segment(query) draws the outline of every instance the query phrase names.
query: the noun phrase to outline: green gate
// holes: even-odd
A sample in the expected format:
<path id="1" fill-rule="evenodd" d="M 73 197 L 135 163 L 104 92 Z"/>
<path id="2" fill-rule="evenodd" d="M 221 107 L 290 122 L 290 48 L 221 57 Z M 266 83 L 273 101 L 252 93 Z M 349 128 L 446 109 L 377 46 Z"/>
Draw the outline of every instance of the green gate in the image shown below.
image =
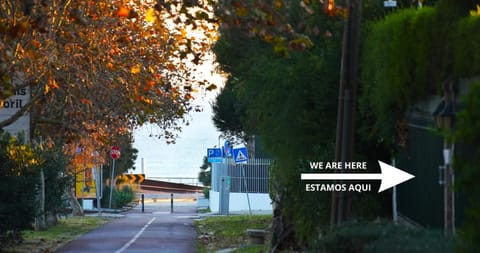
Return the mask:
<path id="1" fill-rule="evenodd" d="M 443 217 L 444 211 L 443 198 L 444 190 L 443 185 L 439 185 L 439 166 L 443 164 L 443 139 L 439 136 L 434 134 L 426 127 L 419 125 L 410 124 L 409 127 L 407 146 L 399 152 L 397 159 L 397 167 L 410 173 L 416 176 L 415 178 L 398 186 L 398 209 L 399 213 L 426 227 L 439 228 L 443 228 Z"/>

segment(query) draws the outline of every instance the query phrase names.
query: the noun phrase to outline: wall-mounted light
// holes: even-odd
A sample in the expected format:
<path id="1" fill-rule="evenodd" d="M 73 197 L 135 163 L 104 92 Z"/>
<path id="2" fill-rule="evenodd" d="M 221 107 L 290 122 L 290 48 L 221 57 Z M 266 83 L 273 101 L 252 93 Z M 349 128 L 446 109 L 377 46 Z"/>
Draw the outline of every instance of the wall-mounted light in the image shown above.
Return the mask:
<path id="1" fill-rule="evenodd" d="M 442 100 L 435 110 L 433 114 L 434 118 L 434 122 L 436 127 L 442 129 L 449 129 L 453 128 L 454 121 L 455 117 L 455 111 L 454 104 L 452 101 L 448 101 Z"/>

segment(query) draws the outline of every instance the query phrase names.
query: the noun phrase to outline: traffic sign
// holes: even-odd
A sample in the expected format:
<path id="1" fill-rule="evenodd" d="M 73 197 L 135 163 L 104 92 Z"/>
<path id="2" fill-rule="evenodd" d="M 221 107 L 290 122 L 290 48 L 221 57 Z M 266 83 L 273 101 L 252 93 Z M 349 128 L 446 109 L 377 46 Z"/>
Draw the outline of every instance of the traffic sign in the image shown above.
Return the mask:
<path id="1" fill-rule="evenodd" d="M 130 184 L 140 184 L 144 182 L 145 178 L 145 174 L 124 174 L 117 176 L 117 179 L 123 179 L 120 181 L 127 182 Z"/>
<path id="2" fill-rule="evenodd" d="M 222 153 L 222 149 L 220 148 L 208 148 L 207 150 L 207 154 L 208 162 L 215 163 L 221 163 L 223 160 Z"/>
<path id="3" fill-rule="evenodd" d="M 207 151 L 207 156 L 208 158 L 213 157 L 222 157 L 222 150 L 219 148 L 208 148 Z"/>
<path id="4" fill-rule="evenodd" d="M 388 1 L 384 1 L 384 7 L 389 8 L 397 7 L 397 1 L 393 0 L 386 0 Z"/>
<path id="5" fill-rule="evenodd" d="M 223 148 L 223 156 L 226 157 L 231 157 L 232 155 L 232 146 L 228 140 L 226 141 L 225 142 Z"/>
<path id="6" fill-rule="evenodd" d="M 240 163 L 247 162 L 248 160 L 248 152 L 246 147 L 242 147 L 238 148 L 234 148 L 233 151 L 233 155 L 235 163 Z"/>
<path id="7" fill-rule="evenodd" d="M 111 150 L 110 151 L 110 155 L 114 160 L 119 159 L 121 154 L 120 149 L 118 146 L 112 146 Z"/>

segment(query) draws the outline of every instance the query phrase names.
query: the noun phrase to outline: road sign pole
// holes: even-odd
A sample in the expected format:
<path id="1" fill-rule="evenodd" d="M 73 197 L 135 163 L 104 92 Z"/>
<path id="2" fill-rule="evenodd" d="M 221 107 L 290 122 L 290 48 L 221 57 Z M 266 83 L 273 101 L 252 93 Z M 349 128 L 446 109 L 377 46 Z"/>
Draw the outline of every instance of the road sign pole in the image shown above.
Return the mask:
<path id="1" fill-rule="evenodd" d="M 104 198 L 103 197 L 103 165 L 104 164 L 100 165 L 100 189 L 99 193 L 100 195 L 100 199 Z"/>
<path id="2" fill-rule="evenodd" d="M 83 175 L 82 178 L 81 194 L 82 204 L 82 209 L 85 208 L 84 201 L 84 197 L 85 183 L 86 185 L 85 180 L 86 172 L 85 174 L 85 169 L 84 167 L 82 174 Z"/>
<path id="3" fill-rule="evenodd" d="M 113 191 L 113 187 L 115 187 L 115 180 L 114 176 L 115 166 L 115 160 L 120 158 L 121 152 L 120 153 L 120 148 L 117 146 L 112 146 L 111 150 L 110 151 L 110 155 L 112 159 L 112 170 L 110 184 L 110 194 L 109 207 L 111 210 L 112 199 Z"/>
<path id="4" fill-rule="evenodd" d="M 101 216 L 101 183 L 100 168 L 98 167 L 94 167 L 93 170 L 94 174 L 95 186 L 96 192 L 97 206 L 98 212 L 98 216 Z"/>
<path id="5" fill-rule="evenodd" d="M 249 196 L 248 186 L 247 181 L 245 170 L 246 169 L 243 163 L 241 166 L 242 174 L 242 175 L 244 179 L 244 183 L 246 194 L 249 209 L 249 213 L 250 215 L 252 214 L 250 201 Z"/>
<path id="6" fill-rule="evenodd" d="M 112 202 L 113 188 L 115 184 L 114 179 L 115 162 L 115 159 L 112 159 L 112 170 L 110 182 L 110 192 L 109 207 L 111 210 L 112 206 Z"/>

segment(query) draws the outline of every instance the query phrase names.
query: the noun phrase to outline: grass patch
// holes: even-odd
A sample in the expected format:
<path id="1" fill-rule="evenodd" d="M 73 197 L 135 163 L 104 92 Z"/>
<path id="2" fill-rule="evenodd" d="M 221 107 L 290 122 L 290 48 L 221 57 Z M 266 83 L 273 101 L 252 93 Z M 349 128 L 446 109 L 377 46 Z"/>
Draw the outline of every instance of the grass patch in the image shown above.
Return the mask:
<path id="1" fill-rule="evenodd" d="M 45 231 L 41 231 L 27 230 L 22 232 L 22 234 L 24 241 L 18 245 L 14 245 L 2 250 L 7 253 L 24 253 L 47 252 L 53 252 L 68 242 L 87 232 L 88 232 L 108 222 L 112 218 L 92 217 L 87 217 L 70 217 L 66 219 L 61 219 L 57 225 L 51 227 Z"/>
<path id="2" fill-rule="evenodd" d="M 205 207 L 207 208 L 199 208 L 197 211 L 197 213 L 210 213 L 211 211 L 209 207 Z"/>
<path id="3" fill-rule="evenodd" d="M 268 246 L 248 246 L 248 238 L 246 232 L 246 228 L 255 229 L 268 229 L 270 225 L 272 217 L 271 215 L 233 215 L 231 216 L 211 216 L 199 221 L 195 221 L 195 225 L 197 229 L 198 239 L 197 249 L 199 253 L 206 252 L 210 252 L 221 249 L 228 248 L 238 248 L 235 252 L 263 252 Z M 268 237 L 266 243 L 268 245 Z"/>

